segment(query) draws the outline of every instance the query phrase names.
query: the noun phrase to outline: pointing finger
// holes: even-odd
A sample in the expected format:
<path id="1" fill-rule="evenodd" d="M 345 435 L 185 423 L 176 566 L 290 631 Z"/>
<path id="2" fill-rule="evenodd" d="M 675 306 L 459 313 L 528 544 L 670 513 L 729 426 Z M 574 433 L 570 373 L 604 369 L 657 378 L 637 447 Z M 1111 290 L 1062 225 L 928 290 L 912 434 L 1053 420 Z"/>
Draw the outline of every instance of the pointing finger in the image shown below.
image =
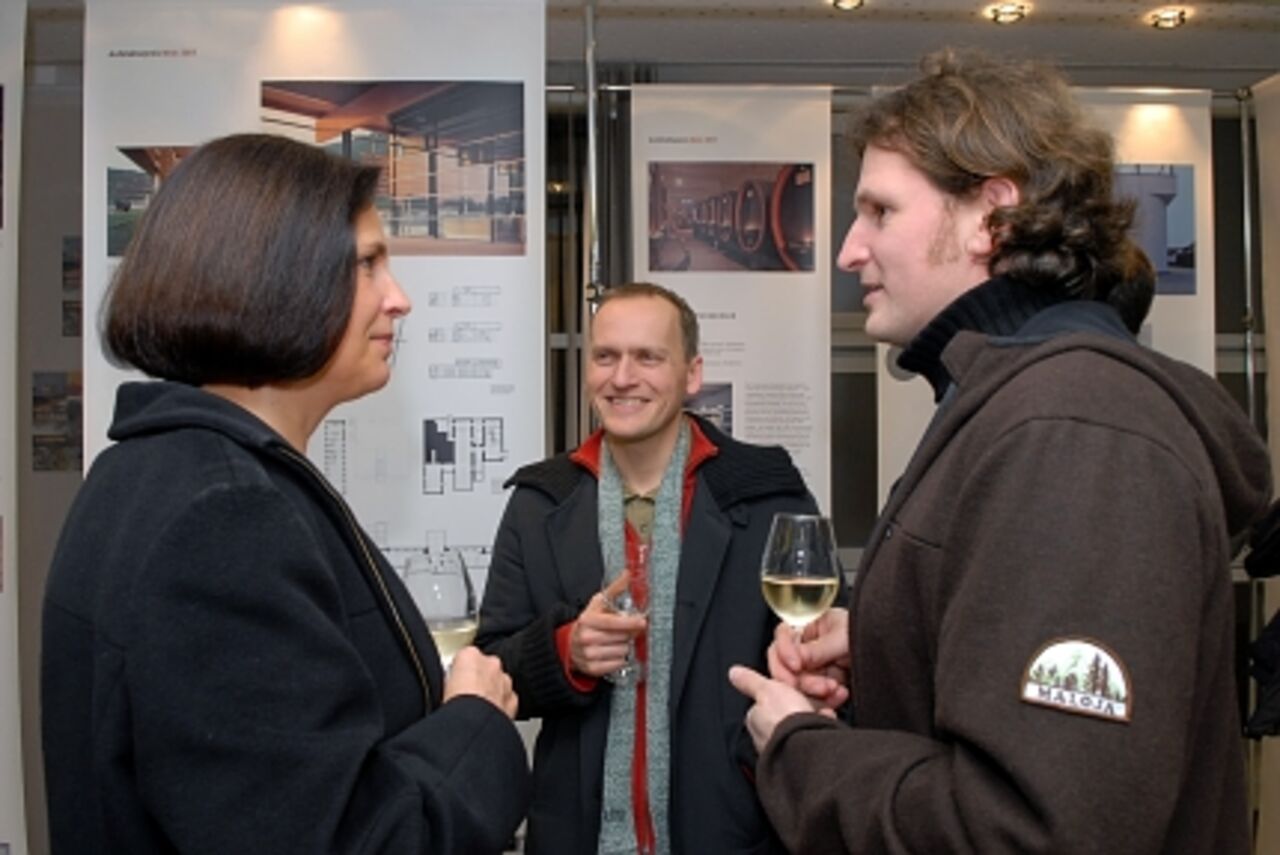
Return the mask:
<path id="1" fill-rule="evenodd" d="M 731 683 L 740 693 L 755 700 L 758 695 L 769 682 L 768 678 L 748 667 L 740 665 L 734 665 L 729 669 L 728 676 Z"/>

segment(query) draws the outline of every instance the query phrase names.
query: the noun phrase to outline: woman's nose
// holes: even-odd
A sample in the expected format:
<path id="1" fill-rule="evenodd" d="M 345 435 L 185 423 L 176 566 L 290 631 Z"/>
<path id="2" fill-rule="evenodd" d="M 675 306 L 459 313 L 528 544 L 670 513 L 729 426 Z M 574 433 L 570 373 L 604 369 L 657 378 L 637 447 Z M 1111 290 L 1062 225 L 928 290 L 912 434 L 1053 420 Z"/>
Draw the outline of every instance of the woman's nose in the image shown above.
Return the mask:
<path id="1" fill-rule="evenodd" d="M 412 309 L 412 303 L 393 274 L 388 273 L 389 283 L 385 303 L 387 313 L 397 317 L 407 315 Z"/>

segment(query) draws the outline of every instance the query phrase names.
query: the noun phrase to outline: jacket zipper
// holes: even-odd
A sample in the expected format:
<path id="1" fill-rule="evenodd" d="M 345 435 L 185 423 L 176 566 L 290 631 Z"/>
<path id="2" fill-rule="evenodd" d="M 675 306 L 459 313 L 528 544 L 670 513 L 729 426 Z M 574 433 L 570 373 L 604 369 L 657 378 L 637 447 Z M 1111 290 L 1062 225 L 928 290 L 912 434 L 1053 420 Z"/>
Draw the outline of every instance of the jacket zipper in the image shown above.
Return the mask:
<path id="1" fill-rule="evenodd" d="M 402 642 L 410 657 L 424 695 L 424 711 L 429 712 L 432 706 L 429 683 L 417 650 L 397 608 L 384 579 L 369 551 L 366 540 L 345 501 L 333 487 L 314 466 L 309 459 L 288 448 L 281 447 L 281 451 L 288 457 L 300 464 L 323 488 L 334 499 L 362 552 L 367 570 L 386 603 Z"/>

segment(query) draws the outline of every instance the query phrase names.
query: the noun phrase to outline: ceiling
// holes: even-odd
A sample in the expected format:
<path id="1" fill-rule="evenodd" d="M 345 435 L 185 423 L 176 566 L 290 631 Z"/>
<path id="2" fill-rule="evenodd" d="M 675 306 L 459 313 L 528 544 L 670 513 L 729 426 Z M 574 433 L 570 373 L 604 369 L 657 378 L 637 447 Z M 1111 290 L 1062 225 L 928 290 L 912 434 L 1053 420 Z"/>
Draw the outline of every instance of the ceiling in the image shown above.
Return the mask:
<path id="1" fill-rule="evenodd" d="M 825 83 L 854 88 L 901 81 L 911 74 L 920 55 L 944 45 L 967 45 L 1054 61 L 1078 84 L 1207 88 L 1227 95 L 1280 72 L 1280 0 L 1195 0 L 1181 4 L 1190 10 L 1189 23 L 1175 31 L 1157 31 L 1145 23 L 1144 16 L 1164 4 L 1159 0 L 1023 0 L 1032 8 L 1025 21 L 1002 27 L 982 18 L 981 8 L 992 0 L 867 0 L 860 11 L 840 12 L 819 0 L 547 0 L 548 82 L 582 83 L 586 5 L 594 5 L 596 52 L 603 81 L 627 83 L 637 80 L 676 82 Z M 82 25 L 84 0 L 29 0 L 32 34 L 29 52 L 32 62 L 79 60 L 77 23 Z"/>
<path id="2" fill-rule="evenodd" d="M 594 13 L 598 62 L 631 66 L 621 74 L 648 81 L 820 82 L 855 87 L 897 82 L 910 75 L 920 55 L 944 45 L 966 45 L 1054 61 L 1079 85 L 1164 86 L 1206 88 L 1229 93 L 1280 72 L 1280 0 L 1203 0 L 1180 4 L 1190 10 L 1189 22 L 1179 30 L 1157 31 L 1143 20 L 1147 13 L 1168 4 L 1155 0 L 1028 0 L 1030 14 L 1019 24 L 1000 26 L 982 18 L 982 7 L 992 0 L 866 0 L 862 9 L 841 13 L 822 0 L 596 0 Z M 584 41 L 584 1 L 548 2 L 549 78 L 573 80 L 580 72 Z"/>

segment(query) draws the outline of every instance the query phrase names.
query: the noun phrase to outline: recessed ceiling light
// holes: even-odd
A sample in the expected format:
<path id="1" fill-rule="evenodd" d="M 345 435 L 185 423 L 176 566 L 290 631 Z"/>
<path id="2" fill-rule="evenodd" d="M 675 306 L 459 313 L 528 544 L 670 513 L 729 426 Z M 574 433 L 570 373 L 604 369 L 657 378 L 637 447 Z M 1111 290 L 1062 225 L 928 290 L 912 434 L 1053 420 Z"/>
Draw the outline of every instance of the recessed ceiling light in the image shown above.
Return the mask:
<path id="1" fill-rule="evenodd" d="M 863 5 L 864 0 L 828 0 L 831 6 L 839 10 L 846 11 L 850 11 L 858 9 Z"/>
<path id="2" fill-rule="evenodd" d="M 1025 18 L 1029 10 L 1029 4 L 1017 2 L 1001 2 L 987 7 L 984 11 L 985 16 L 997 24 L 1010 24 L 1018 22 Z"/>
<path id="3" fill-rule="evenodd" d="M 1159 29 L 1176 29 L 1187 22 L 1187 9 L 1171 7 L 1157 10 L 1151 14 L 1148 20 L 1152 27 Z"/>

